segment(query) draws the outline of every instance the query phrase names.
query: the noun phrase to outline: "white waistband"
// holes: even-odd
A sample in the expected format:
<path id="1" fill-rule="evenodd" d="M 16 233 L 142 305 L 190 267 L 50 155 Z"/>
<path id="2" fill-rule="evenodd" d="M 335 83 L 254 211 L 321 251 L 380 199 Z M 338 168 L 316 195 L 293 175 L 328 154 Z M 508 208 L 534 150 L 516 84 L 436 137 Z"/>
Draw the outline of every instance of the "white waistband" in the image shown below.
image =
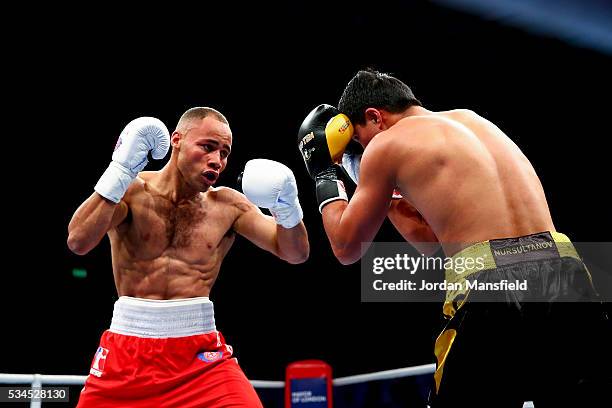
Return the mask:
<path id="1" fill-rule="evenodd" d="M 184 299 L 164 300 L 153 300 L 122 296 L 115 302 L 110 331 L 120 334 L 151 338 L 162 338 L 181 337 L 216 332 L 213 304 L 208 297 L 201 297 Z"/>

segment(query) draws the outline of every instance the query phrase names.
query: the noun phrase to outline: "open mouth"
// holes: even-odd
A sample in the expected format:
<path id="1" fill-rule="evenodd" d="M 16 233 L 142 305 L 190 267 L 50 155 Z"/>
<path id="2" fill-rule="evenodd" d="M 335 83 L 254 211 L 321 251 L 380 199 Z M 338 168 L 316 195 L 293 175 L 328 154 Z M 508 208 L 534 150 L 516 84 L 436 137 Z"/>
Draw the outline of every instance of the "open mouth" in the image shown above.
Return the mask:
<path id="1" fill-rule="evenodd" d="M 216 172 L 212 171 L 206 171 L 202 173 L 203 177 L 209 181 L 210 183 L 214 183 L 217 179 L 218 175 Z"/>

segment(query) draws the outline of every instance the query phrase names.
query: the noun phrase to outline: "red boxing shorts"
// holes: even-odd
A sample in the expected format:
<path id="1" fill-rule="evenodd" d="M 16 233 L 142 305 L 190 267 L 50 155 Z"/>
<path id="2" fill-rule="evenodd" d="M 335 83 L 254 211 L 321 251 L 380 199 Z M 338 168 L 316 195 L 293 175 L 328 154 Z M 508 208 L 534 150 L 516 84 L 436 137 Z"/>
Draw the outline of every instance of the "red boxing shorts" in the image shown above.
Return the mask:
<path id="1" fill-rule="evenodd" d="M 104 332 L 92 362 L 90 373 L 80 394 L 78 408 L 128 407 L 132 408 L 147 407 L 262 407 L 260 400 L 232 354 L 232 349 L 215 327 L 213 304 L 207 297 L 173 300 L 153 300 L 125 297 L 120 297 L 115 305 L 110 329 Z"/>

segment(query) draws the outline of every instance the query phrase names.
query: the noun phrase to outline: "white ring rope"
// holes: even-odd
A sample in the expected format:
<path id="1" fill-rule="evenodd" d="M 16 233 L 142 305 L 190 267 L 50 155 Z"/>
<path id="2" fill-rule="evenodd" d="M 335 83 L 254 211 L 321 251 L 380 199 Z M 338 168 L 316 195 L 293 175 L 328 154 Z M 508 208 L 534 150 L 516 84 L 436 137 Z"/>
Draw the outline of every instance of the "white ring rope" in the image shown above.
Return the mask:
<path id="1" fill-rule="evenodd" d="M 427 374 L 433 374 L 435 371 L 435 364 L 428 364 L 426 365 L 416 366 L 370 373 L 337 378 L 332 381 L 335 386 L 341 386 L 364 382 L 398 378 L 412 376 Z"/>
<path id="2" fill-rule="evenodd" d="M 396 369 L 337 378 L 332 381 L 335 386 L 341 386 L 364 382 L 398 378 L 433 373 L 435 369 L 435 364 L 428 364 L 419 366 Z M 35 377 L 40 384 L 44 384 L 83 385 L 88 376 L 70 375 L 21 374 L 0 373 L 0 383 L 7 384 L 31 384 L 35 381 Z M 282 388 L 286 385 L 284 381 L 250 380 L 251 384 L 256 388 Z"/>
<path id="3" fill-rule="evenodd" d="M 435 370 L 435 364 L 427 364 L 418 366 L 408 367 L 371 373 L 350 376 L 337 378 L 333 380 L 333 386 L 342 386 L 372 381 L 385 380 L 419 375 L 432 374 Z M 83 385 L 88 376 L 70 375 L 54 375 L 32 374 L 20 374 L 0 373 L 0 384 L 29 384 L 35 387 L 39 387 L 43 384 L 68 385 Z M 256 388 L 273 388 L 282 389 L 285 385 L 284 381 L 250 380 L 251 384 Z M 524 408 L 532 408 L 535 406 L 529 401 L 524 403 Z"/>
<path id="4" fill-rule="evenodd" d="M 0 373 L 0 383 L 5 384 L 32 384 L 35 380 L 35 376 L 37 376 L 37 380 L 40 384 L 83 385 L 87 377 L 88 376 L 68 375 L 53 375 L 31 374 L 8 374 Z"/>

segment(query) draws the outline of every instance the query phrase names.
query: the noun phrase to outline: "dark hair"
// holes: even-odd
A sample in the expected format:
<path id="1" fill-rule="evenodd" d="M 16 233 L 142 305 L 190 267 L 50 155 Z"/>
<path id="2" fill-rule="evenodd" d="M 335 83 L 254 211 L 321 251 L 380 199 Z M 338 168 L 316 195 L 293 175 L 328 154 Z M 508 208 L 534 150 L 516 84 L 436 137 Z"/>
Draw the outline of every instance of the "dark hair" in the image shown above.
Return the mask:
<path id="1" fill-rule="evenodd" d="M 365 116 L 365 110 L 370 107 L 384 109 L 392 113 L 397 113 L 402 112 L 411 106 L 416 105 L 421 106 L 420 102 L 414 95 L 409 87 L 404 83 L 398 79 L 388 74 L 379 72 L 371 69 L 360 70 L 348 83 L 341 97 L 338 105 L 338 109 L 349 117 L 352 122 L 356 124 L 364 124 L 366 119 Z"/>

